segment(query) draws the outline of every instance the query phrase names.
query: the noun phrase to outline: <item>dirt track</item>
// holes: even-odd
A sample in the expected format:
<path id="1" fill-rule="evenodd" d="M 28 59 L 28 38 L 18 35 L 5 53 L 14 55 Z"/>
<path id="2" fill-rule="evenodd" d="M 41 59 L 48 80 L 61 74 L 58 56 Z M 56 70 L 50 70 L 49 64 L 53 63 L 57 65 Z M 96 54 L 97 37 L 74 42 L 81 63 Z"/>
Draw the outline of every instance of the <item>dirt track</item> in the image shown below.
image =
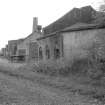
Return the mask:
<path id="1" fill-rule="evenodd" d="M 0 59 L 0 65 L 3 65 L 0 67 L 5 67 L 3 68 L 0 68 L 0 104 L 2 104 L 6 105 L 7 102 L 10 105 L 12 105 L 14 103 L 17 105 L 93 105 L 93 103 L 93 102 L 91 103 L 87 102 L 87 100 L 90 101 L 92 100 L 88 100 L 88 97 L 81 96 L 77 94 L 75 94 L 75 95 L 69 92 L 70 91 L 61 90 L 58 88 L 53 87 L 51 86 L 47 86 L 43 84 L 40 83 L 40 80 L 38 83 L 38 79 L 33 81 L 33 80 L 29 79 L 32 77 L 27 78 L 27 76 L 23 76 L 23 78 L 21 74 L 19 77 L 19 74 L 17 75 L 12 74 L 12 71 L 13 70 L 15 70 L 15 68 L 17 68 L 23 65 L 24 64 L 21 64 L 11 63 L 6 60 L 4 60 Z M 8 68 L 11 69 L 9 68 L 13 69 L 11 71 L 8 71 Z M 7 69 L 7 71 L 5 70 L 4 69 L 4 68 Z M 94 100 L 94 103 L 95 103 L 96 100 Z M 98 105 L 96 104 L 94 104 L 94 105 Z"/>

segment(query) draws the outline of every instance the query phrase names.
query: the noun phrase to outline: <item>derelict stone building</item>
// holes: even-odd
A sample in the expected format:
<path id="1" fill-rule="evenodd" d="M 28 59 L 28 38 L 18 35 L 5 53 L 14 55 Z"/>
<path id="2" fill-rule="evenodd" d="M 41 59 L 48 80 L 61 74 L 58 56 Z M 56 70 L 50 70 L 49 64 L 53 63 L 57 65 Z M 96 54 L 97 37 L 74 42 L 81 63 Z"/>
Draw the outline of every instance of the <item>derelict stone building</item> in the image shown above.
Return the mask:
<path id="1" fill-rule="evenodd" d="M 56 63 L 60 62 L 62 66 L 64 64 L 68 64 L 71 62 L 75 59 L 82 59 L 89 58 L 91 50 L 94 48 L 94 45 L 98 45 L 103 44 L 105 35 L 105 25 L 103 24 L 95 24 L 91 22 L 94 20 L 93 16 L 96 12 L 91 6 L 87 6 L 79 9 L 77 8 L 75 8 L 51 24 L 43 28 L 39 25 L 38 24 L 38 19 L 36 18 L 33 19 L 33 26 L 32 33 L 18 43 L 16 42 L 18 41 L 10 41 L 8 44 L 9 50 L 10 48 L 9 55 L 14 56 L 18 58 L 20 58 L 25 61 L 33 61 L 39 63 L 41 62 L 46 63 L 52 62 L 56 64 Z M 105 57 L 100 57 L 103 58 Z"/>
<path id="2" fill-rule="evenodd" d="M 104 24 L 100 24 L 92 23 L 93 19 L 93 13 L 97 12 L 89 6 L 78 9 L 74 9 L 59 19 L 53 23 L 43 28 L 44 33 L 42 37 L 38 38 L 37 39 L 39 49 L 38 50 L 39 59 L 37 60 L 40 62 L 46 63 L 46 64 L 50 62 L 56 64 L 58 63 L 62 65 L 67 65 L 73 62 L 74 59 L 86 59 L 90 57 L 91 59 L 91 50 L 95 48 L 93 47 L 96 46 L 100 47 L 105 40 L 105 26 Z M 104 58 L 104 54 L 101 56 L 100 56 L 100 60 Z M 98 55 L 101 55 L 99 54 L 98 52 Z M 105 51 L 104 48 L 103 50 Z M 101 44 L 99 44 L 100 42 Z"/>

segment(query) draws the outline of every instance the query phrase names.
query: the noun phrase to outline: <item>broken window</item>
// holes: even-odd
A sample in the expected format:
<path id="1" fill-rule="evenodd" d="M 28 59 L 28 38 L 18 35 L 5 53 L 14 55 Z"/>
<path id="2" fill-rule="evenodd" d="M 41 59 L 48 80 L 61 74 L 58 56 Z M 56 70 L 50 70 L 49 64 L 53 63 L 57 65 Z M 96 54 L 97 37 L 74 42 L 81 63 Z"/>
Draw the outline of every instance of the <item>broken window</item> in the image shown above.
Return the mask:
<path id="1" fill-rule="evenodd" d="M 50 51 L 48 45 L 46 45 L 46 58 L 49 59 L 50 57 Z"/>
<path id="2" fill-rule="evenodd" d="M 26 54 L 26 49 L 19 49 L 18 52 L 19 56 L 25 56 Z"/>
<path id="3" fill-rule="evenodd" d="M 55 48 L 54 51 L 54 55 L 56 59 L 60 58 L 60 50 Z"/>
<path id="4" fill-rule="evenodd" d="M 14 46 L 14 50 L 13 54 L 16 55 L 17 50 L 17 46 Z"/>
<path id="5" fill-rule="evenodd" d="M 56 45 L 54 49 L 54 56 L 56 59 L 60 58 L 60 50 L 57 44 Z"/>
<path id="6" fill-rule="evenodd" d="M 42 59 L 43 57 L 42 51 L 42 47 L 40 47 L 39 50 L 39 59 Z"/>

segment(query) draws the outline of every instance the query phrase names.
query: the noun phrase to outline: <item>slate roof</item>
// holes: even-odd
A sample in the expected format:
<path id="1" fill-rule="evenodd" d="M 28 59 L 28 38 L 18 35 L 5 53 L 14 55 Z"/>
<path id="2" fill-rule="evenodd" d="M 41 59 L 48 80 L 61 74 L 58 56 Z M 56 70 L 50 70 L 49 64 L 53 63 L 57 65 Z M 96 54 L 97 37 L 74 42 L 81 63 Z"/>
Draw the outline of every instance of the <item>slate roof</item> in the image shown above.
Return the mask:
<path id="1" fill-rule="evenodd" d="M 72 26 L 66 28 L 62 30 L 60 31 L 62 32 L 64 32 L 71 31 L 69 32 L 74 31 L 78 31 L 91 29 L 95 29 L 104 28 L 105 26 L 105 24 L 90 24 L 82 23 L 78 23 L 76 24 L 75 24 Z"/>
<path id="2" fill-rule="evenodd" d="M 70 11 L 60 18 L 51 24 L 43 28 L 44 32 L 44 35 L 47 35 L 54 32 L 59 31 L 65 28 L 73 25 L 74 24 L 79 22 L 84 23 L 90 23 L 94 20 L 93 17 L 93 13 L 97 13 L 96 12 L 91 6 L 84 6 L 86 7 L 79 8 L 75 8 Z"/>

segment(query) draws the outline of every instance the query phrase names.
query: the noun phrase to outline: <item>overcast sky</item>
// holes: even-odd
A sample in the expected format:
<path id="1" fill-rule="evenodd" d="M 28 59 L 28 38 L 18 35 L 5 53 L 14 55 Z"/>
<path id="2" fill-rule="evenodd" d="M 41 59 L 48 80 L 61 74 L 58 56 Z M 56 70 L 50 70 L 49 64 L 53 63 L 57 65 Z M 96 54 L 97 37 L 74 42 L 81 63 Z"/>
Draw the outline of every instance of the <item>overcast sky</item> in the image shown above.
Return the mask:
<path id="1" fill-rule="evenodd" d="M 62 16 L 63 15 L 69 11 L 73 8 L 76 7 L 80 7 L 88 5 L 92 5 L 93 7 L 97 9 L 102 2 L 102 0 L 0 0 L 0 48 L 4 47 L 7 43 L 8 40 L 18 39 L 19 38 L 23 38 L 29 35 L 32 31 L 32 27 L 33 17 L 38 17 L 39 24 L 43 26 L 43 27 L 46 26 Z"/>

